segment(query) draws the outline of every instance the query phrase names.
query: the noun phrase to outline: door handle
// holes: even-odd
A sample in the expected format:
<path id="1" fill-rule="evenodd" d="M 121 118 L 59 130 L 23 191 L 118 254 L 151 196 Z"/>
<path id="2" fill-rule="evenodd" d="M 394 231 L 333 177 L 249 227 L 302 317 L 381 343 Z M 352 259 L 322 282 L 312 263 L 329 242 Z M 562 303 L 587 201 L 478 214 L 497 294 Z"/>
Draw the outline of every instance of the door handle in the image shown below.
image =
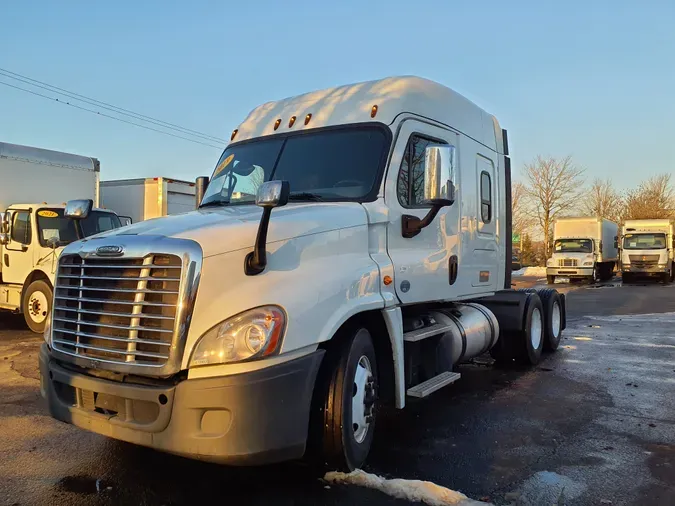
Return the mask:
<path id="1" fill-rule="evenodd" d="M 452 255 L 449 259 L 449 284 L 452 285 L 455 283 L 458 275 L 458 259 L 457 255 Z"/>

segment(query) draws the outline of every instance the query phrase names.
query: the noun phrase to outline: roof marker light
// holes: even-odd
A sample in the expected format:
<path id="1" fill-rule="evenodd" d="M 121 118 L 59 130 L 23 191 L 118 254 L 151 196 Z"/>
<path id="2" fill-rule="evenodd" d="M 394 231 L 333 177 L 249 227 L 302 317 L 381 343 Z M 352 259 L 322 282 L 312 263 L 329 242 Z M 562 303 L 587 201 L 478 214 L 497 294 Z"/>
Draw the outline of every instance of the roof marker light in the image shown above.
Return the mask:
<path id="1" fill-rule="evenodd" d="M 289 128 L 292 128 L 293 124 L 294 125 L 296 118 L 296 116 L 292 116 L 289 121 Z"/>
<path id="2" fill-rule="evenodd" d="M 371 115 L 370 113 L 371 118 L 375 118 L 376 115 L 378 111 L 378 107 L 377 105 L 373 105 L 371 109 Z"/>
<path id="3" fill-rule="evenodd" d="M 231 135 L 231 141 L 234 140 L 234 139 L 238 132 L 238 129 L 234 129 Z"/>
<path id="4" fill-rule="evenodd" d="M 308 113 L 305 118 L 304 123 L 306 126 L 309 123 L 312 117 L 312 114 L 310 113 Z"/>
<path id="5" fill-rule="evenodd" d="M 281 123 L 281 118 L 277 119 L 274 125 L 274 130 L 276 131 L 279 127 Z"/>

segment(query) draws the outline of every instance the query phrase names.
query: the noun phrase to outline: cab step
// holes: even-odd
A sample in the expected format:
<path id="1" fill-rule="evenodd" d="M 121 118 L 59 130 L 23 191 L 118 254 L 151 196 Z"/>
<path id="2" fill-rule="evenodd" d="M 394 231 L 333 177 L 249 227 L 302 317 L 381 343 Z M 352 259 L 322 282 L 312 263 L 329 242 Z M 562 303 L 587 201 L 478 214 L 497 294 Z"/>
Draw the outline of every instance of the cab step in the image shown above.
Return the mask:
<path id="1" fill-rule="evenodd" d="M 446 371 L 426 381 L 408 389 L 407 391 L 407 395 L 412 397 L 421 398 L 427 397 L 434 392 L 447 385 L 455 382 L 461 377 L 461 373 Z"/>
<path id="2" fill-rule="evenodd" d="M 409 342 L 416 342 L 424 339 L 442 334 L 452 329 L 454 327 L 444 324 L 436 323 L 429 326 L 414 330 L 404 333 L 403 337 L 404 341 Z"/>

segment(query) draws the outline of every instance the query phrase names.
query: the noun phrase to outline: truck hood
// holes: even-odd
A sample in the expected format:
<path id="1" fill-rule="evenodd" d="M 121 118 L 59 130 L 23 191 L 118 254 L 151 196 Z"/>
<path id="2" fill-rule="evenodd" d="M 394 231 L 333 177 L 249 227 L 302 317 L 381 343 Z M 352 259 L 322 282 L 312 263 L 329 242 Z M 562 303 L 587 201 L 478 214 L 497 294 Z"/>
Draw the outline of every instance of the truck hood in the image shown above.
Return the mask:
<path id="1" fill-rule="evenodd" d="M 259 224 L 262 214 L 262 209 L 254 205 L 202 209 L 183 214 L 147 220 L 95 236 L 97 240 L 103 239 L 116 240 L 123 244 L 125 236 L 161 236 L 195 240 L 200 244 L 205 258 L 211 256 L 254 246 Z M 368 224 L 366 210 L 358 203 L 295 203 L 272 210 L 267 240 L 268 244 L 307 235 L 364 225 Z"/>

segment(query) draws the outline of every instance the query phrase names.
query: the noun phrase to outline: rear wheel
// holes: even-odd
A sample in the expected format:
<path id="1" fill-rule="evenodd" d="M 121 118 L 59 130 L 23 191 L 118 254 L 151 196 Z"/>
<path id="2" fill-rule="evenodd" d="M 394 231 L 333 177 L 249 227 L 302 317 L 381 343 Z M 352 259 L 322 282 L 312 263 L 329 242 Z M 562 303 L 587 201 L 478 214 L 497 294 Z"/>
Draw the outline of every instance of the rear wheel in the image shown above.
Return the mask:
<path id="1" fill-rule="evenodd" d="M 366 328 L 360 327 L 350 332 L 342 340 L 341 346 L 333 350 L 327 364 L 328 368 L 320 385 L 317 400 L 320 405 L 321 416 L 312 422 L 322 426 L 313 428 L 319 439 L 316 450 L 321 454 L 322 461 L 332 469 L 351 471 L 362 466 L 369 452 L 373 438 L 377 408 L 377 371 L 375 351 L 370 333 Z"/>
<path id="2" fill-rule="evenodd" d="M 24 318 L 29 328 L 36 333 L 42 333 L 45 328 L 47 320 L 50 314 L 53 295 L 52 289 L 49 284 L 42 280 L 37 280 L 30 284 L 24 293 L 23 298 L 23 312 Z"/>
<path id="3" fill-rule="evenodd" d="M 622 273 L 622 284 L 628 284 L 632 282 L 632 274 L 627 272 L 623 272 L 625 273 Z"/>
<path id="4" fill-rule="evenodd" d="M 544 324 L 544 351 L 554 351 L 558 348 L 561 338 L 563 323 L 563 315 L 562 304 L 560 296 L 555 290 L 549 289 L 537 291 L 541 300 L 545 319 Z"/>
<path id="5" fill-rule="evenodd" d="M 520 360 L 528 364 L 533 365 L 539 364 L 544 344 L 544 323 L 545 321 L 543 308 L 541 300 L 537 294 L 532 293 L 528 298 L 525 310 L 525 318 L 524 327 L 521 337 L 521 347 Z"/>
<path id="6" fill-rule="evenodd" d="M 547 275 L 547 284 L 554 284 L 555 282 L 556 277 L 553 275 Z"/>

